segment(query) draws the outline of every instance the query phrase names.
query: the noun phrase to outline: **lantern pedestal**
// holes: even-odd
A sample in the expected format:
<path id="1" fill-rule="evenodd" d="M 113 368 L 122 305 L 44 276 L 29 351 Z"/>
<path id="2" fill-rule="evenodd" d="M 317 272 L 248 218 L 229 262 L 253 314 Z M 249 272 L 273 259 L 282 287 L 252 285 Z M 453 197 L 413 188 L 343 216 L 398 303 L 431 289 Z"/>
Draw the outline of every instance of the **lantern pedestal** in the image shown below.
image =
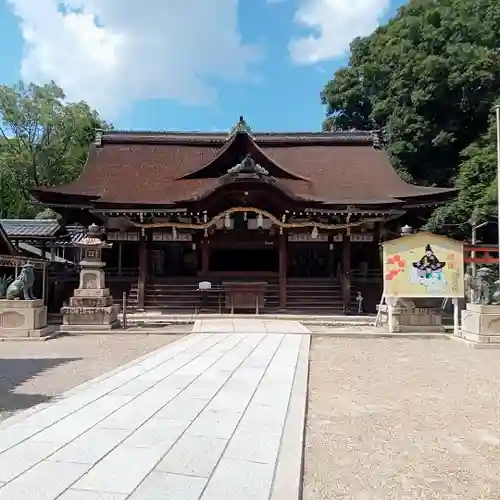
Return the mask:
<path id="1" fill-rule="evenodd" d="M 101 259 L 102 249 L 112 247 L 101 240 L 99 228 L 94 225 L 89 228 L 87 236 L 77 245 L 84 250 L 84 258 L 80 263 L 81 267 L 79 285 L 70 299 L 69 306 L 62 307 L 63 324 L 61 330 L 65 332 L 83 332 L 109 330 L 121 326 L 118 320 L 119 306 L 113 304 L 113 298 L 105 284 L 105 274 L 104 270 L 105 264 Z"/>
<path id="2" fill-rule="evenodd" d="M 500 306 L 496 305 L 488 305 L 472 304 L 468 303 L 462 313 L 461 331 L 459 332 L 458 336 L 470 343 L 471 347 L 484 348 L 500 348 Z"/>

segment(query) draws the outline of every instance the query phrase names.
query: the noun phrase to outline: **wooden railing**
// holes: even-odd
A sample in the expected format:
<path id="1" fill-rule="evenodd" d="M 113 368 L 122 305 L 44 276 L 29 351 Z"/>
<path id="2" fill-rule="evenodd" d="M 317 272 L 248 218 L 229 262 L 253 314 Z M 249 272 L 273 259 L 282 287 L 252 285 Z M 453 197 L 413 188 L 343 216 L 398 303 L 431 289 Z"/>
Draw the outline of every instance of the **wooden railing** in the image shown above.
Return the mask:
<path id="1" fill-rule="evenodd" d="M 497 264 L 499 261 L 499 249 L 497 245 L 464 245 L 464 263 L 487 264 Z"/>
<path id="2" fill-rule="evenodd" d="M 79 270 L 78 266 L 65 268 L 55 267 L 50 266 L 49 269 L 49 278 L 53 281 L 73 281 L 78 279 Z M 379 282 L 382 278 L 382 274 L 380 270 L 374 269 L 363 270 L 359 269 L 351 269 L 351 282 Z M 138 268 L 123 268 L 120 270 L 117 268 L 105 268 L 106 278 L 113 280 L 136 280 L 138 275 Z M 242 276 L 246 273 L 210 273 L 213 275 L 217 275 L 228 277 L 233 276 Z M 260 277 L 272 278 L 276 277 L 276 273 L 259 273 Z M 337 276 L 337 280 L 341 281 L 341 276 Z M 151 276 L 148 281 L 155 280 Z M 191 279 L 197 279 L 195 276 Z"/>
<path id="3" fill-rule="evenodd" d="M 60 267 L 50 267 L 48 272 L 49 276 L 52 280 L 73 280 L 78 278 L 79 268 L 78 266 L 64 268 Z M 120 270 L 117 268 L 105 268 L 106 276 L 111 279 L 120 278 L 127 279 L 137 278 L 138 274 L 138 268 L 123 268 Z"/>
<path id="4" fill-rule="evenodd" d="M 108 276 L 117 277 L 137 277 L 138 275 L 138 267 L 132 268 L 124 268 L 120 269 L 116 267 L 112 267 L 108 268 L 105 268 L 106 273 Z"/>
<path id="5" fill-rule="evenodd" d="M 382 271 L 375 269 L 369 269 L 365 271 L 358 269 L 351 269 L 351 282 L 380 282 L 382 279 Z"/>

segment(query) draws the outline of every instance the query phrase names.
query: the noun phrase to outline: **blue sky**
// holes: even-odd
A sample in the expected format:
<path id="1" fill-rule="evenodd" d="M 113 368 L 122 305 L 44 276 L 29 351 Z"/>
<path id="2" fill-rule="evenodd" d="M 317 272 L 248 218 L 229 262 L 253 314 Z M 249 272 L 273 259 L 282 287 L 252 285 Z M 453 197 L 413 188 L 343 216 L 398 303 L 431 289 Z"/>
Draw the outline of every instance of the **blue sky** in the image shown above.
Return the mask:
<path id="1" fill-rule="evenodd" d="M 325 111 L 320 102 L 320 91 L 336 69 L 347 62 L 349 41 L 356 36 L 369 34 L 377 25 L 390 17 L 405 0 L 149 0 L 67 0 L 0 0 L 0 42 L 3 49 L 0 61 L 0 83 L 10 84 L 21 78 L 38 83 L 54 79 L 72 100 L 85 99 L 118 128 L 150 130 L 228 130 L 243 115 L 255 131 L 320 130 Z"/>

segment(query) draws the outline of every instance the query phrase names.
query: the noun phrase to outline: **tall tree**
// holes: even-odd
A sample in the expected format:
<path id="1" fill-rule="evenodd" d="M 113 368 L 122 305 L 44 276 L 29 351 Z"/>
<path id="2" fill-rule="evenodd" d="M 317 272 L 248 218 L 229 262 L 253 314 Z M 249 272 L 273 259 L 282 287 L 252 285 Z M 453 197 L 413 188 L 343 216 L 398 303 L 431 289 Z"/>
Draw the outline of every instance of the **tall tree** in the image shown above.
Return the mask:
<path id="1" fill-rule="evenodd" d="M 339 70 L 323 89 L 322 100 L 327 106 L 327 118 L 324 123 L 324 130 L 380 129 L 388 151 L 396 168 L 408 179 L 424 184 L 453 185 L 456 178 L 461 151 L 486 131 L 492 104 L 500 94 L 500 3 L 496 0 L 409 0 L 408 4 L 400 8 L 395 17 L 368 37 L 355 39 L 351 45 L 351 55 L 348 66 Z"/>
<path id="2" fill-rule="evenodd" d="M 496 123 L 492 118 L 488 130 L 462 152 L 462 160 L 459 170 L 456 183 L 459 193 L 456 199 L 437 209 L 427 223 L 426 228 L 434 232 L 446 234 L 461 238 L 467 238 L 471 232 L 471 218 L 477 223 L 485 221 L 493 221 L 497 219 L 497 202 L 498 198 L 497 179 Z"/>
<path id="3" fill-rule="evenodd" d="M 86 159 L 89 145 L 97 128 L 110 128 L 108 124 L 101 119 L 96 111 L 92 109 L 84 102 L 70 103 L 66 102 L 64 92 L 53 82 L 44 85 L 26 84 L 21 82 L 13 86 L 0 85 L 0 205 L 3 217 L 26 217 L 33 216 L 41 209 L 34 204 L 29 192 L 30 187 L 50 186 L 71 181 L 78 176 Z"/>

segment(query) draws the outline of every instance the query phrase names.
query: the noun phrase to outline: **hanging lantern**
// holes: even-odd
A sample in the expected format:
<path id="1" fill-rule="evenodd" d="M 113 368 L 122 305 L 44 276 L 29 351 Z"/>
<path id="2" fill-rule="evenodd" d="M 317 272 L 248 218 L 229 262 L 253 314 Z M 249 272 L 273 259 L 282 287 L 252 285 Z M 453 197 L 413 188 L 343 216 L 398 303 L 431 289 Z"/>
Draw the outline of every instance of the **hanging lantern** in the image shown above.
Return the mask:
<path id="1" fill-rule="evenodd" d="M 247 212 L 244 212 L 244 220 L 246 223 L 247 219 Z"/>
<path id="2" fill-rule="evenodd" d="M 227 214 L 224 219 L 224 226 L 227 230 L 228 229 L 231 227 L 231 223 L 230 216 L 231 215 Z"/>
<path id="3" fill-rule="evenodd" d="M 205 238 L 208 237 L 208 228 L 205 228 L 204 231 L 204 236 Z"/>
<path id="4" fill-rule="evenodd" d="M 258 228 L 262 228 L 263 226 L 263 217 L 261 213 L 259 213 L 257 217 L 257 226 Z"/>
<path id="5" fill-rule="evenodd" d="M 207 222 L 207 213 L 205 212 L 203 216 L 203 220 L 206 225 Z"/>
<path id="6" fill-rule="evenodd" d="M 314 227 L 311 233 L 311 238 L 316 239 L 318 238 L 319 233 L 317 227 L 318 226 L 314 226 Z"/>
<path id="7" fill-rule="evenodd" d="M 177 231 L 175 227 L 173 227 L 172 230 L 172 239 L 175 241 L 177 238 Z"/>

